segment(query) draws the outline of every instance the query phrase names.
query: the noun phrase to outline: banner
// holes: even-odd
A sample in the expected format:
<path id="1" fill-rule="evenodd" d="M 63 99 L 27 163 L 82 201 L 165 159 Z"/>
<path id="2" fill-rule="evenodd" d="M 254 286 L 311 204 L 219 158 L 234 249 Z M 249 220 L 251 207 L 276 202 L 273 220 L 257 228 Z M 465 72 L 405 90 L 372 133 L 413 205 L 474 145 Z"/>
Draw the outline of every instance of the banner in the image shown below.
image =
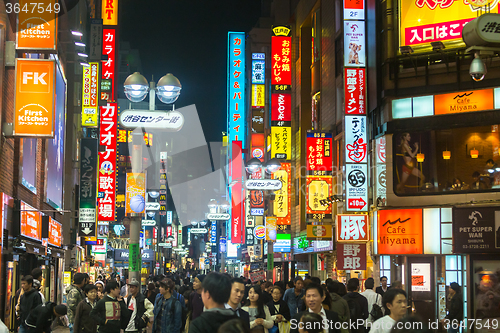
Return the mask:
<path id="1" fill-rule="evenodd" d="M 245 140 L 246 134 L 245 127 L 246 127 L 245 96 L 245 33 L 230 32 L 228 36 L 228 104 L 229 108 L 228 113 L 228 120 L 229 124 L 228 129 L 228 140 L 229 144 L 234 141 L 241 141 L 242 147 L 246 147 Z"/>
<path id="2" fill-rule="evenodd" d="M 125 207 L 126 209 L 125 214 L 131 214 L 144 213 L 145 211 L 146 181 L 144 173 L 126 173 L 126 198 Z"/>
<path id="3" fill-rule="evenodd" d="M 98 90 L 99 78 L 99 63 L 90 63 L 89 66 L 83 66 L 82 100 L 82 126 L 87 127 L 98 127 L 98 101 L 100 96 L 98 95 L 99 89 Z"/>
<path id="4" fill-rule="evenodd" d="M 281 163 L 281 167 L 272 175 L 272 179 L 277 179 L 281 181 L 282 185 L 281 189 L 275 192 L 275 199 L 273 205 L 273 212 L 277 219 L 277 225 L 291 225 L 291 178 L 291 163 Z"/>
<path id="5" fill-rule="evenodd" d="M 41 219 L 40 212 L 33 207 L 21 201 L 20 204 L 20 208 L 21 212 L 20 213 L 21 217 L 20 222 L 20 227 L 21 235 L 35 240 L 41 241 L 41 230 L 42 232 L 41 223 Z"/>
<path id="6" fill-rule="evenodd" d="M 57 19 L 58 15 L 61 11 L 61 6 L 57 0 L 42 0 L 37 2 L 33 2 L 28 0 L 19 0 L 19 5 L 15 2 L 9 2 L 5 4 L 6 9 L 8 14 L 13 12 L 18 14 L 17 21 L 16 48 L 24 50 L 28 49 L 37 50 L 56 50 L 57 46 Z"/>

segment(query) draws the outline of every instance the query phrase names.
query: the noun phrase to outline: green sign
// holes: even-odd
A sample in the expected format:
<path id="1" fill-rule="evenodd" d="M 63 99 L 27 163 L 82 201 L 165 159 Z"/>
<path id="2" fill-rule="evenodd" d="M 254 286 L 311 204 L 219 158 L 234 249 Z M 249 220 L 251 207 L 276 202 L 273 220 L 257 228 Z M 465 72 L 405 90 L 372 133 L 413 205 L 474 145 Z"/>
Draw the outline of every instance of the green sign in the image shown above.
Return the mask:
<path id="1" fill-rule="evenodd" d="M 141 253 L 140 248 L 138 243 L 134 244 L 130 244 L 129 247 L 129 271 L 133 272 L 137 272 L 141 271 Z"/>
<path id="2" fill-rule="evenodd" d="M 112 84 L 112 79 L 101 79 L 101 91 L 104 92 L 111 92 Z"/>

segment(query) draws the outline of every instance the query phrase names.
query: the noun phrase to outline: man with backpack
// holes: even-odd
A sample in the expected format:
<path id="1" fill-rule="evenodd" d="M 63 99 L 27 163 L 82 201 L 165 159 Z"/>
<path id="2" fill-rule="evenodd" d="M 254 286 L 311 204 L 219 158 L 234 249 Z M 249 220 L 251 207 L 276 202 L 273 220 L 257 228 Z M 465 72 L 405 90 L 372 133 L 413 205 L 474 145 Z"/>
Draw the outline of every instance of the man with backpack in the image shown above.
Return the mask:
<path id="1" fill-rule="evenodd" d="M 370 277 L 370 278 L 366 279 L 365 284 L 365 291 L 360 294 L 366 298 L 368 302 L 368 307 L 369 315 L 366 326 L 368 332 L 370 325 L 367 323 L 372 323 L 380 318 L 384 316 L 382 309 L 382 296 L 373 290 L 375 285 L 374 279 Z"/>
<path id="2" fill-rule="evenodd" d="M 154 307 L 152 303 L 140 292 L 141 285 L 139 281 L 134 279 L 128 283 L 129 291 L 129 295 L 125 300 L 127 307 L 131 312 L 131 317 L 129 322 L 125 330 L 126 333 L 142 333 L 147 326 L 149 322 L 149 318 L 153 318 L 153 311 Z"/>
<path id="3" fill-rule="evenodd" d="M 348 292 L 343 298 L 347 301 L 349 309 L 350 315 L 350 325 L 349 325 L 351 333 L 365 333 L 365 328 L 364 324 L 359 324 L 358 321 L 360 319 L 364 321 L 368 318 L 369 314 L 368 307 L 368 301 L 364 296 L 359 293 L 360 285 L 359 279 L 355 278 L 351 278 L 347 284 L 347 288 Z"/>
<path id="4" fill-rule="evenodd" d="M 156 298 L 154 306 L 154 317 L 152 333 L 180 333 L 182 321 L 182 307 L 179 301 L 173 296 L 172 292 L 176 286 L 172 280 L 167 278 L 159 283 L 160 285 L 160 297 Z"/>

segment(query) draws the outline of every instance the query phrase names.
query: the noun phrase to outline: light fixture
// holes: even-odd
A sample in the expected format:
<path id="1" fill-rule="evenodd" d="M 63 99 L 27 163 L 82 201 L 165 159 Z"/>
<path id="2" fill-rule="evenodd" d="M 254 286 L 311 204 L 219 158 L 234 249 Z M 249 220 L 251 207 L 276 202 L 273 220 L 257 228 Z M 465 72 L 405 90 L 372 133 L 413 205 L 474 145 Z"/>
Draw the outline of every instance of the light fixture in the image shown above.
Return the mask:
<path id="1" fill-rule="evenodd" d="M 442 152 L 443 156 L 444 161 L 445 160 L 449 160 L 451 157 L 451 152 L 447 150 L 446 150 Z"/>
<path id="2" fill-rule="evenodd" d="M 196 225 L 199 223 L 195 221 L 191 221 L 191 225 L 195 226 Z"/>
<path id="3" fill-rule="evenodd" d="M 406 55 L 410 55 L 408 54 L 414 53 L 414 51 L 411 46 L 401 46 L 400 49 L 401 54 Z"/>
<path id="4" fill-rule="evenodd" d="M 246 164 L 245 168 L 247 172 L 251 174 L 255 173 L 261 169 L 262 168 L 262 164 L 260 160 L 256 158 L 253 158 L 246 162 Z"/>
<path id="5" fill-rule="evenodd" d="M 91 66 L 86 62 L 84 61 L 81 61 L 80 64 L 81 65 L 85 67 Z"/>
<path id="6" fill-rule="evenodd" d="M 478 158 L 479 154 L 478 150 L 476 150 L 475 148 L 471 150 L 470 153 L 471 158 Z"/>
<path id="7" fill-rule="evenodd" d="M 202 226 L 205 226 L 207 223 L 207 221 L 205 220 L 203 220 L 198 223 Z"/>
<path id="8" fill-rule="evenodd" d="M 226 200 L 222 200 L 222 201 L 220 205 L 221 208 L 224 209 L 229 209 L 230 207 L 230 203 Z"/>
<path id="9" fill-rule="evenodd" d="M 148 192 L 149 196 L 150 197 L 154 199 L 158 198 L 160 194 L 158 191 L 150 191 Z"/>
<path id="10" fill-rule="evenodd" d="M 169 241 L 174 241 L 175 239 L 175 237 L 171 235 L 166 238 L 168 242 Z"/>
<path id="11" fill-rule="evenodd" d="M 78 56 L 85 58 L 89 57 L 88 56 L 87 54 L 82 53 L 78 53 Z"/>
<path id="12" fill-rule="evenodd" d="M 424 161 L 425 159 L 425 154 L 421 153 L 418 153 L 416 156 L 417 162 L 421 162 L 420 163 Z"/>
<path id="13" fill-rule="evenodd" d="M 265 167 L 267 173 L 272 174 L 279 170 L 281 167 L 281 163 L 278 159 L 274 158 L 266 162 Z"/>
<path id="14" fill-rule="evenodd" d="M 172 74 L 168 73 L 159 80 L 156 90 L 158 98 L 160 99 L 160 101 L 166 104 L 171 104 L 175 102 L 178 98 L 180 94 L 180 91 L 182 88 L 180 81 Z"/>
<path id="15" fill-rule="evenodd" d="M 430 43 L 433 49 L 433 51 L 440 51 L 446 48 L 445 47 L 445 46 L 442 41 L 435 41 Z"/>
<path id="16" fill-rule="evenodd" d="M 83 43 L 79 42 L 75 42 L 75 46 L 83 47 L 87 46 Z"/>
<path id="17" fill-rule="evenodd" d="M 213 209 L 217 208 L 217 201 L 215 199 L 211 199 L 209 203 L 208 204 L 208 208 Z"/>
<path id="18" fill-rule="evenodd" d="M 133 102 L 140 102 L 145 99 L 148 93 L 149 89 L 149 85 L 145 77 L 140 74 L 139 72 L 135 72 L 127 77 L 124 83 L 125 94 L 128 99 Z"/>
<path id="19" fill-rule="evenodd" d="M 82 32 L 72 30 L 72 32 L 71 30 L 72 35 L 81 37 L 82 36 L 84 35 L 81 33 Z"/>

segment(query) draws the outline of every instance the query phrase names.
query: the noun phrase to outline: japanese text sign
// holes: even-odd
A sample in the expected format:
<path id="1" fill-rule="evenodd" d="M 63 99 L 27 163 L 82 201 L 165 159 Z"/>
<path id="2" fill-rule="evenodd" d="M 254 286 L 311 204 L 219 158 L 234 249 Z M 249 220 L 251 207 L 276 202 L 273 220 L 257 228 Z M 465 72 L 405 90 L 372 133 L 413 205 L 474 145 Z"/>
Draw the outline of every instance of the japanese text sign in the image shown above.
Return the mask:
<path id="1" fill-rule="evenodd" d="M 102 0 L 102 11 L 103 25 L 118 25 L 118 0 Z"/>
<path id="2" fill-rule="evenodd" d="M 104 147 L 104 151 L 99 153 L 99 175 L 98 190 L 99 194 L 98 203 L 98 221 L 114 221 L 115 204 L 116 160 L 117 136 L 117 103 L 109 103 L 101 108 L 100 123 L 100 133 L 99 144 Z"/>
<path id="3" fill-rule="evenodd" d="M 51 50 L 56 50 L 57 40 L 57 17 L 60 10 L 60 5 L 57 0 L 42 0 L 37 2 L 33 2 L 28 0 L 19 0 L 19 8 L 17 22 L 17 28 L 16 41 L 18 49 Z"/>
<path id="4" fill-rule="evenodd" d="M 362 214 L 350 215 L 337 215 L 336 234 L 336 242 L 343 242 L 354 241 L 358 242 L 363 241 L 369 241 L 370 237 L 368 231 L 368 219 L 367 215 Z"/>
<path id="5" fill-rule="evenodd" d="M 337 243 L 337 270 L 366 270 L 366 244 L 356 244 L 348 243 L 350 244 L 342 243 Z"/>
<path id="6" fill-rule="evenodd" d="M 291 95 L 287 93 L 272 93 L 271 96 L 271 126 L 278 126 L 282 127 L 284 126 L 291 127 Z"/>
<path id="7" fill-rule="evenodd" d="M 265 85 L 257 84 L 253 84 L 252 87 L 252 96 L 251 94 L 252 107 L 259 108 L 264 107 L 265 105 Z"/>
<path id="8" fill-rule="evenodd" d="M 145 209 L 146 181 L 144 173 L 127 173 L 126 178 L 126 204 L 125 209 L 126 214 L 133 214 L 144 213 Z"/>
<path id="9" fill-rule="evenodd" d="M 55 68 L 56 64 L 54 60 L 17 59 L 16 60 L 16 81 L 14 123 L 13 130 L 15 136 L 54 137 L 55 94 Z"/>
<path id="10" fill-rule="evenodd" d="M 98 150 L 98 140 L 91 138 L 82 138 L 80 142 L 80 191 L 79 202 L 80 208 L 90 208 L 95 210 L 96 202 L 97 186 L 96 188 L 97 180 Z M 95 220 L 95 213 L 94 215 L 94 222 Z"/>
<path id="11" fill-rule="evenodd" d="M 166 211 L 167 207 L 167 200 L 166 202 L 167 194 L 167 165 L 168 152 L 160 152 L 160 164 L 161 162 L 160 176 L 159 185 L 160 183 L 159 196 L 160 211 L 159 214 L 161 217 L 166 215 L 167 219 L 167 224 L 172 224 L 172 219 L 173 211 Z"/>
<path id="12" fill-rule="evenodd" d="M 113 101 L 115 100 L 114 93 L 115 95 L 115 76 L 116 68 L 115 70 L 116 54 L 116 29 L 103 29 L 103 47 L 102 51 L 104 55 L 108 57 L 108 59 L 102 63 L 102 79 L 111 79 L 113 87 L 110 95 L 108 96 L 102 96 L 108 93 L 104 93 L 100 96 L 102 100 Z"/>
<path id="13" fill-rule="evenodd" d="M 367 152 L 368 148 L 367 141 L 367 131 L 366 116 L 345 116 L 345 159 L 347 163 L 367 163 Z"/>
<path id="14" fill-rule="evenodd" d="M 271 44 L 272 49 L 271 60 L 271 85 L 291 85 L 292 79 L 291 71 L 292 65 L 292 57 L 291 50 L 292 38 L 283 36 L 273 36 Z"/>
<path id="15" fill-rule="evenodd" d="M 319 202 L 326 199 L 332 195 L 332 177 L 307 176 L 306 184 L 307 188 L 306 199 L 306 208 L 307 218 L 316 220 L 331 219 L 332 217 L 332 210 L 331 205 L 323 205 Z"/>
<path id="16" fill-rule="evenodd" d="M 53 219 L 53 218 L 49 217 L 49 227 L 48 232 L 49 230 L 48 244 L 59 247 L 63 246 L 62 245 L 62 224 Z"/>
<path id="17" fill-rule="evenodd" d="M 397 210 L 378 210 L 378 254 L 397 254 L 401 255 L 410 254 L 423 254 L 423 246 L 422 209 L 399 209 Z"/>
<path id="18" fill-rule="evenodd" d="M 290 225 L 291 223 L 291 163 L 281 163 L 281 168 L 272 174 L 272 178 L 282 181 L 282 186 L 280 190 L 276 191 L 275 190 L 274 211 L 273 209 L 274 214 L 277 218 L 277 225 Z"/>
<path id="19" fill-rule="evenodd" d="M 102 30 L 103 28 L 101 19 L 91 19 L 90 34 L 90 39 L 89 46 L 90 44 L 89 60 L 94 61 L 101 60 L 102 46 L 102 41 L 103 35 Z"/>
<path id="20" fill-rule="evenodd" d="M 40 213 L 35 208 L 28 205 L 23 202 L 22 201 L 20 205 L 21 209 L 21 235 L 30 238 L 41 241 L 41 218 Z"/>
<path id="21" fill-rule="evenodd" d="M 365 21 L 344 21 L 344 67 L 365 67 L 366 65 L 365 52 L 366 54 L 365 31 Z"/>
<path id="22" fill-rule="evenodd" d="M 243 239 L 244 215 L 243 207 L 244 195 L 243 184 L 240 182 L 236 182 L 231 188 L 231 243 L 235 244 L 239 244 L 243 243 Z M 230 164 L 232 179 L 241 179 L 243 171 L 243 163 L 241 151 L 242 147 L 240 141 L 234 141 L 232 144 L 232 157 Z"/>
<path id="23" fill-rule="evenodd" d="M 245 147 L 245 118 L 245 105 L 246 101 L 245 96 L 245 33 L 240 33 L 230 32 L 228 36 L 228 90 L 229 94 L 228 99 L 228 121 L 229 125 L 228 132 L 228 142 L 237 141 L 241 141 L 243 147 Z"/>
<path id="24" fill-rule="evenodd" d="M 368 181 L 367 164 L 346 164 L 346 191 L 347 211 L 368 211 Z"/>
<path id="25" fill-rule="evenodd" d="M 332 153 L 332 133 L 316 132 L 307 132 L 306 144 L 307 156 L 306 162 L 307 174 L 318 176 L 324 176 L 331 175 L 333 166 Z"/>
<path id="26" fill-rule="evenodd" d="M 366 114 L 366 82 L 365 69 L 361 68 L 345 68 L 345 73 L 344 77 L 345 81 L 345 113 L 352 115 L 362 115 Z"/>
<path id="27" fill-rule="evenodd" d="M 291 159 L 291 127 L 285 127 L 271 126 L 271 152 L 272 158 L 287 160 Z"/>
<path id="28" fill-rule="evenodd" d="M 473 1 L 435 0 L 400 0 L 400 46 L 407 45 L 409 46 L 424 45 L 430 46 L 430 43 L 435 41 L 450 42 L 455 42 L 463 40 L 461 35 L 463 26 L 470 21 L 478 16 L 478 11 L 483 10 L 486 3 L 482 7 L 471 5 Z M 493 1 L 489 1 L 487 6 L 491 12 L 498 12 L 498 0 Z M 456 47 L 463 46 L 463 42 L 451 44 Z"/>
<path id="29" fill-rule="evenodd" d="M 83 66 L 82 101 L 82 126 L 87 127 L 98 127 L 98 97 L 99 88 L 98 90 L 99 72 L 99 63 L 90 63 L 89 66 Z"/>
<path id="30" fill-rule="evenodd" d="M 364 12 L 364 0 L 344 0 L 344 20 L 364 20 L 365 17 Z"/>
<path id="31" fill-rule="evenodd" d="M 265 83 L 265 60 L 252 60 L 252 84 L 260 84 L 264 85 Z"/>

